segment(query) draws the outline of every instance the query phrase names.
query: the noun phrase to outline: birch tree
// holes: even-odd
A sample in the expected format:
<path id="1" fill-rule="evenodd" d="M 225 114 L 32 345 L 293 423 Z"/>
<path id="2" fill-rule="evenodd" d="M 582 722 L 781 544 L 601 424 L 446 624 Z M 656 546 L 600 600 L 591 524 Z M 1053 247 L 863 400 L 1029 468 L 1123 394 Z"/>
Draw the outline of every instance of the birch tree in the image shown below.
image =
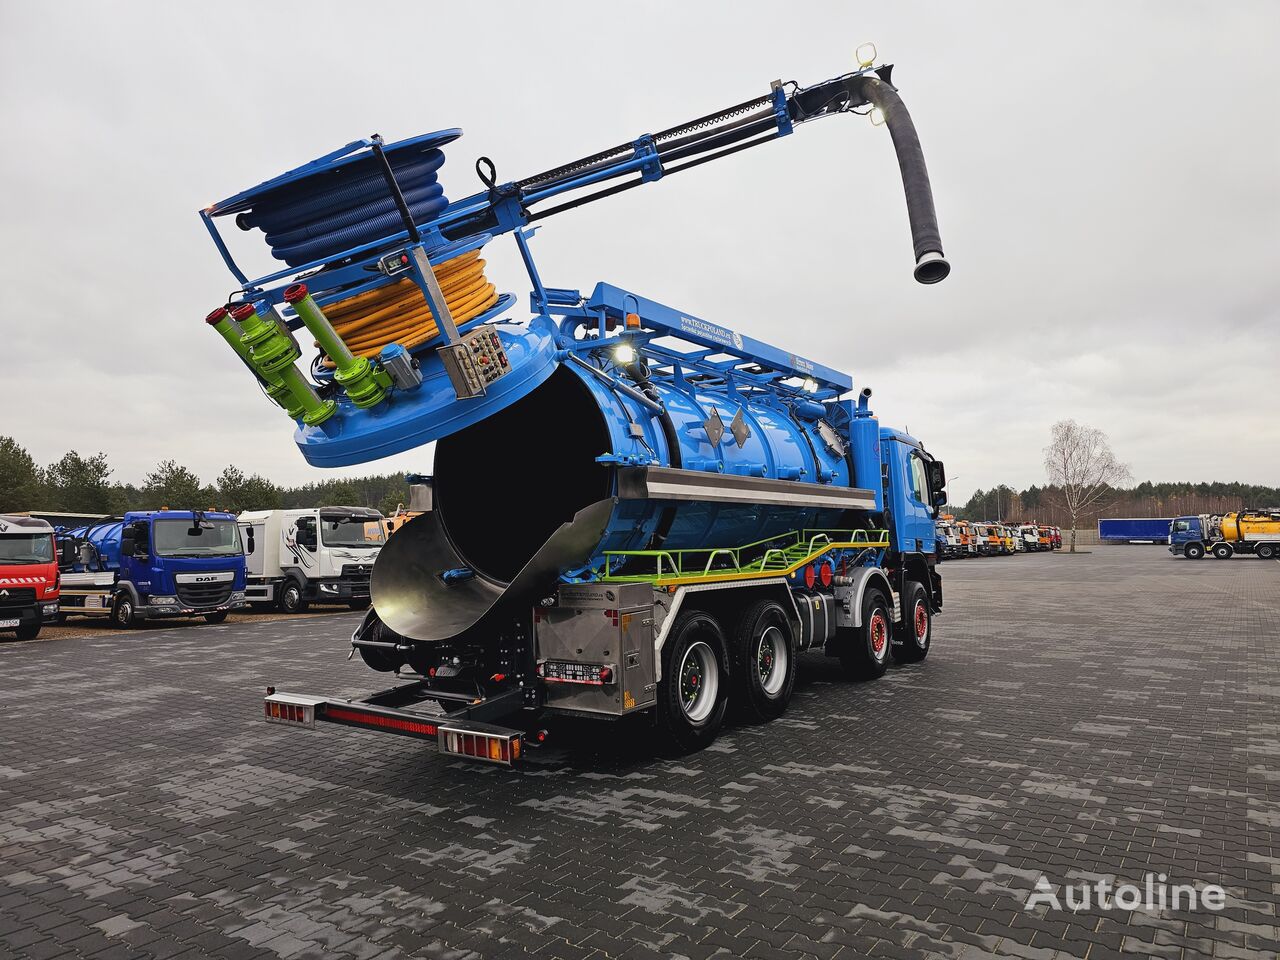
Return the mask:
<path id="1" fill-rule="evenodd" d="M 1054 424 L 1051 431 L 1051 442 L 1044 450 L 1044 464 L 1050 485 L 1060 488 L 1063 505 L 1070 517 L 1070 552 L 1076 552 L 1077 518 L 1096 514 L 1114 498 L 1114 487 L 1131 479 L 1130 471 L 1127 465 L 1119 462 L 1112 451 L 1106 434 L 1096 428 L 1078 424 L 1073 420 L 1063 420 Z"/>

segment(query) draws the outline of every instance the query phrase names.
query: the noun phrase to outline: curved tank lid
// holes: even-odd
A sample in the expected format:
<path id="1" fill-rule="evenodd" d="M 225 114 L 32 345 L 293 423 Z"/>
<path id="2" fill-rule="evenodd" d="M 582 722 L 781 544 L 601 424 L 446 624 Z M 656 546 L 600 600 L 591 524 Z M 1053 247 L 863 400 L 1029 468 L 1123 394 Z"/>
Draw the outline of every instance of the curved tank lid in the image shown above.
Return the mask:
<path id="1" fill-rule="evenodd" d="M 279 188 L 321 173 L 332 173 L 355 164 L 363 163 L 372 159 L 371 140 L 363 139 L 351 142 L 332 152 L 209 206 L 206 211 L 213 216 L 222 216 L 248 210 L 265 195 Z M 462 128 L 450 128 L 401 140 L 384 146 L 384 152 L 390 159 L 403 152 L 437 149 L 454 141 L 462 135 Z"/>

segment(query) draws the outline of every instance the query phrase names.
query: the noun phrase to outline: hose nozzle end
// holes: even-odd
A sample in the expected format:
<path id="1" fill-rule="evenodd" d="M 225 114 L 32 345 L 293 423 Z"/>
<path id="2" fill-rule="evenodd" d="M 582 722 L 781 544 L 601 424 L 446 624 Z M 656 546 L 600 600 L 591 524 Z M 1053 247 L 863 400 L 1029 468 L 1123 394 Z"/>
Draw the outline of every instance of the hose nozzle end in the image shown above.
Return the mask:
<path id="1" fill-rule="evenodd" d="M 238 322 L 242 322 L 257 312 L 255 306 L 251 303 L 246 302 L 238 305 L 231 310 L 231 317 Z"/>
<path id="2" fill-rule="evenodd" d="M 228 312 L 225 306 L 220 306 L 208 314 L 204 321 L 211 326 L 214 326 L 223 320 L 222 319 L 228 316 Z"/>
<path id="3" fill-rule="evenodd" d="M 949 275 L 951 268 L 949 263 L 941 253 L 932 251 L 921 254 L 913 271 L 916 281 L 922 284 L 932 284 L 940 282 Z"/>
<path id="4" fill-rule="evenodd" d="M 284 293 L 284 298 L 289 304 L 293 305 L 306 298 L 308 294 L 308 289 L 305 283 L 295 283 L 287 288 Z"/>

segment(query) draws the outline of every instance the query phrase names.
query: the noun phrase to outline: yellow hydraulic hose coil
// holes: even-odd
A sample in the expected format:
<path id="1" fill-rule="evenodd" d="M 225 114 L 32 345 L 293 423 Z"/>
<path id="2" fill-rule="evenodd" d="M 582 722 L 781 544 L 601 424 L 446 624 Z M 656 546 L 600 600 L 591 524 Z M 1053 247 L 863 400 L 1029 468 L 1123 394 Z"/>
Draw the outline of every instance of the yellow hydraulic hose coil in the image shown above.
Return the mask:
<path id="1" fill-rule="evenodd" d="M 373 359 L 386 344 L 394 342 L 411 349 L 436 337 L 438 333 L 436 321 L 416 283 L 408 276 L 398 281 L 325 306 L 325 314 L 353 354 Z M 435 266 L 434 270 L 455 324 L 459 326 L 492 307 L 498 299 L 496 288 L 484 275 L 485 260 L 481 259 L 477 248 Z M 325 366 L 334 367 L 332 360 L 326 357 Z"/>

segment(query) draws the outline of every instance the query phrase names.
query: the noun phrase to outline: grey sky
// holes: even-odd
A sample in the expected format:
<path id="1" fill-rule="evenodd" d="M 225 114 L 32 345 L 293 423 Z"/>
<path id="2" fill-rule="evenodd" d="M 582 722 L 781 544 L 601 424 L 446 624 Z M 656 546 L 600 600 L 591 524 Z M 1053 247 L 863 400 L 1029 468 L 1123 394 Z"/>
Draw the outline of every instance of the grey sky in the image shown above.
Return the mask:
<path id="1" fill-rule="evenodd" d="M 535 4 L 121 3 L 0 3 L 0 174 L 5 200 L 0 225 L 0 426 L 45 463 L 71 448 L 109 453 L 118 479 L 138 481 L 157 460 L 172 456 L 211 480 L 228 461 L 289 484 L 334 475 L 307 466 L 292 443 L 290 425 L 201 319 L 234 285 L 199 223 L 196 209 L 375 130 L 392 139 L 455 125 L 464 129 L 441 174 L 450 198 L 475 191 L 474 158 L 492 156 L 503 179 L 517 178 L 757 95 L 776 77 L 811 83 L 852 68 L 857 44 L 873 39 L 914 115 L 929 163 L 952 277 L 934 288 L 915 285 L 901 188 L 887 132 L 853 116 L 817 121 L 784 140 L 550 220 L 534 242 L 548 284 L 586 288 L 604 279 L 851 372 L 884 422 L 907 427 L 948 463 L 954 499 L 996 482 L 1042 483 L 1041 452 L 1053 420 L 1071 416 L 1106 430 L 1138 479 L 1280 481 L 1277 363 L 1280 356 L 1280 3 L 1119 3 Z M 525 281 L 509 237 L 488 247 L 489 276 L 525 301 Z M 428 467 L 425 450 L 341 473 Z M 271 263 L 261 241 L 231 229 L 249 268 Z"/>

